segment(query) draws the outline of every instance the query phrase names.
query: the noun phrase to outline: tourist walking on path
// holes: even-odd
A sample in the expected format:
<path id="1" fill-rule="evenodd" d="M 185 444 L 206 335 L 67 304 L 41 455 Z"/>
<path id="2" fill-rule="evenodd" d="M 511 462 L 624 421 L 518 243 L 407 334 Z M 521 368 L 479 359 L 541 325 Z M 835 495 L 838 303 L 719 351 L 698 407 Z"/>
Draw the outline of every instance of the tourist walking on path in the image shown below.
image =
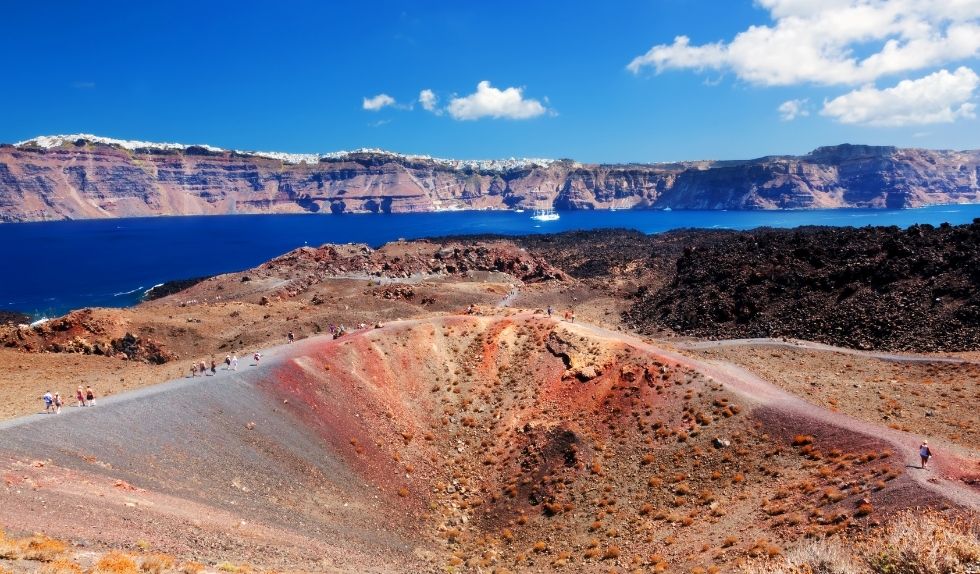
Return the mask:
<path id="1" fill-rule="evenodd" d="M 926 470 L 928 462 L 932 455 L 931 451 L 926 440 L 923 440 L 919 448 L 919 453 L 921 461 L 921 468 Z"/>
<path id="2" fill-rule="evenodd" d="M 231 359 L 231 368 L 233 371 L 237 371 L 238 367 L 239 357 L 238 359 L 237 354 L 234 354 Z"/>
<path id="3" fill-rule="evenodd" d="M 226 366 L 226 370 L 229 370 L 231 367 L 231 356 L 227 354 L 224 360 Z"/>
<path id="4" fill-rule="evenodd" d="M 291 331 L 289 331 L 287 335 L 287 339 L 289 344 L 293 343 L 294 341 L 294 333 Z"/>
<path id="5" fill-rule="evenodd" d="M 548 305 L 547 308 L 547 314 L 549 318 L 551 318 L 553 314 L 553 307 L 550 305 Z"/>
<path id="6" fill-rule="evenodd" d="M 85 398 L 82 386 L 78 386 L 76 392 L 77 406 L 82 407 L 86 406 Z"/>
<path id="7" fill-rule="evenodd" d="M 95 395 L 93 390 L 91 386 L 86 386 L 86 400 L 89 406 L 96 406 Z"/>
<path id="8" fill-rule="evenodd" d="M 208 376 L 207 371 L 207 365 L 205 360 L 201 360 L 198 367 L 203 376 Z"/>
<path id="9" fill-rule="evenodd" d="M 60 414 L 63 403 L 60 393 L 55 393 L 54 398 L 54 405 L 56 414 Z"/>
<path id="10" fill-rule="evenodd" d="M 210 368 L 212 376 L 216 375 L 216 372 L 217 368 L 215 359 L 212 356 L 211 362 L 211 366 Z"/>
<path id="11" fill-rule="evenodd" d="M 50 391 L 46 391 L 46 393 L 42 397 L 45 407 L 45 413 L 50 413 L 53 407 L 54 401 L 54 397 Z"/>
<path id="12" fill-rule="evenodd" d="M 194 378 L 197 376 L 198 367 L 196 362 L 192 364 L 190 368 L 191 372 L 191 377 Z"/>
<path id="13" fill-rule="evenodd" d="M 261 354 L 259 352 L 255 352 L 253 357 L 255 362 L 256 367 L 259 363 L 261 358 Z"/>

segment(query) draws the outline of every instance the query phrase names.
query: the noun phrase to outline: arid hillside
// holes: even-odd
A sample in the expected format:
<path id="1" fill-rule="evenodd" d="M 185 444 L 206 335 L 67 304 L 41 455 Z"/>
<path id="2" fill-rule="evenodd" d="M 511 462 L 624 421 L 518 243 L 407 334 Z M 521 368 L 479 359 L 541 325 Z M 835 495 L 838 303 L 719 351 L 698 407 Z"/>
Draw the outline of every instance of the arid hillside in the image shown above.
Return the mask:
<path id="1" fill-rule="evenodd" d="M 175 572 L 764 572 L 832 553 L 835 561 L 893 560 L 909 537 L 946 537 L 944 560 L 969 565 L 980 495 L 979 439 L 971 424 L 979 404 L 977 364 L 948 354 L 888 354 L 776 339 L 720 341 L 696 339 L 646 311 L 654 298 L 681 291 L 727 294 L 745 257 L 768 270 L 765 281 L 799 280 L 798 291 L 765 290 L 771 325 L 795 328 L 787 300 L 827 284 L 837 270 L 853 268 L 860 293 L 902 292 L 909 302 L 926 286 L 944 286 L 943 308 L 965 309 L 975 292 L 972 271 L 974 225 L 946 228 L 709 232 L 686 231 L 652 236 L 617 230 L 519 238 L 452 238 L 298 249 L 249 270 L 183 283 L 131 309 L 82 309 L 38 326 L 0 326 L 0 477 L 0 570 L 25 573 Z M 901 319 L 902 308 L 879 305 L 876 315 L 854 313 L 852 323 L 814 306 L 814 319 L 871 329 L 878 321 Z M 942 345 L 946 331 L 924 320 L 916 345 Z M 61 414 L 36 414 L 46 389 L 66 398 Z M 74 389 L 79 384 L 95 387 L 98 406 L 75 406 Z M 936 456 L 927 470 L 918 468 L 917 445 L 927 437 Z M 817 247 L 865 255 L 869 262 L 860 266 Z M 215 369 L 192 376 L 190 365 L 215 360 Z M 871 260 L 895 283 L 874 282 Z M 887 562 L 853 572 L 889 572 Z M 628 333 L 639 316 L 645 338 Z M 238 358 L 237 371 L 225 366 L 225 356 Z M 929 518 L 912 528 L 909 516 Z"/>
<path id="2" fill-rule="evenodd" d="M 10 531 L 40 530 L 58 539 L 89 538 L 96 548 L 138 550 L 143 539 L 154 552 L 215 564 L 225 559 L 263 569 L 386 572 L 494 571 L 591 572 L 597 570 L 728 570 L 762 556 L 776 557 L 812 537 L 837 539 L 882 522 L 912 506 L 971 508 L 979 502 L 966 461 L 947 453 L 932 475 L 935 485 L 904 465 L 916 437 L 895 431 L 871 432 L 860 423 L 828 411 L 814 410 L 761 381 L 667 352 L 617 333 L 525 313 L 503 312 L 496 315 L 402 322 L 337 338 L 316 337 L 269 351 L 258 366 L 252 361 L 208 379 L 185 380 L 104 401 L 97 407 L 20 421 L 1 429 L 0 463 L 5 475 L 3 521 Z M 42 499 L 50 512 L 33 511 Z"/>

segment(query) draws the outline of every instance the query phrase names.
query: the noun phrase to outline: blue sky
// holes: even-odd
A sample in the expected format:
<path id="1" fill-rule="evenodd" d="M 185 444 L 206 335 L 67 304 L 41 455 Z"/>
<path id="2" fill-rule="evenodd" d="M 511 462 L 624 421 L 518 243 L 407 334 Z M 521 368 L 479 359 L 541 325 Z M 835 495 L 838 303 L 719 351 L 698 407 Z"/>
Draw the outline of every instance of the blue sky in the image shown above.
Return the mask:
<path id="1" fill-rule="evenodd" d="M 744 158 L 779 153 L 803 153 L 816 147 L 845 142 L 956 149 L 980 148 L 980 131 L 974 111 L 980 65 L 980 4 L 975 0 L 654 0 L 640 2 L 213 2 L 11 2 L 4 7 L 4 34 L 0 36 L 0 141 L 13 142 L 39 135 L 83 132 L 115 138 L 210 144 L 227 148 L 297 152 L 320 152 L 366 147 L 461 158 L 566 157 L 595 162 L 658 161 L 707 158 Z M 428 89 L 437 100 L 426 109 L 418 97 Z"/>

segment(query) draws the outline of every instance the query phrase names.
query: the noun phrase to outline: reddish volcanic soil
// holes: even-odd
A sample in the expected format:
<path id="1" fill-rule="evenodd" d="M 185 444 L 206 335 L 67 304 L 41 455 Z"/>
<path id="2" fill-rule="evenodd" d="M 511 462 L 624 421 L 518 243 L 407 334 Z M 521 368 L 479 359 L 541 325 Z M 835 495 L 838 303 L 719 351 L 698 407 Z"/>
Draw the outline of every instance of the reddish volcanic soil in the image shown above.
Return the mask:
<path id="1" fill-rule="evenodd" d="M 695 355 L 705 359 L 722 360 L 737 364 L 796 395 L 823 407 L 883 426 L 929 437 L 939 437 L 980 452 L 980 428 L 976 423 L 976 410 L 980 403 L 980 363 L 960 361 L 949 357 L 863 354 L 843 349 L 829 350 L 811 348 L 805 343 L 779 344 L 760 342 L 694 344 Z"/>
<path id="2" fill-rule="evenodd" d="M 727 363 L 703 363 L 591 325 L 554 321 L 539 314 L 502 310 L 486 316 L 457 315 L 398 322 L 335 339 L 314 337 L 270 350 L 257 367 L 244 360 L 239 372 L 220 370 L 216 377 L 183 380 L 109 398 L 96 407 L 0 422 L 0 465 L 3 525 L 12 532 L 39 531 L 92 548 L 137 548 L 144 539 L 163 552 L 213 563 L 229 559 L 263 568 L 326 572 L 562 571 L 576 572 L 718 568 L 726 572 L 748 557 L 777 554 L 809 537 L 843 536 L 877 526 L 897 511 L 918 505 L 976 510 L 980 493 L 967 483 L 978 476 L 975 452 L 948 448 L 931 472 L 908 468 L 907 445 L 919 438 L 810 405 Z"/>

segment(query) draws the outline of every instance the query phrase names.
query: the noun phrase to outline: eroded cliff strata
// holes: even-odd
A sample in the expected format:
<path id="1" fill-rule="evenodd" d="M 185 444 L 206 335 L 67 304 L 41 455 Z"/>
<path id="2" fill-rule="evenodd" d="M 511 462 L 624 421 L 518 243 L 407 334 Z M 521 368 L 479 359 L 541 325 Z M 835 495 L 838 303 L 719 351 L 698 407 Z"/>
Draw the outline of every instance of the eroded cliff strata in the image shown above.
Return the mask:
<path id="1" fill-rule="evenodd" d="M 487 162 L 444 160 L 370 150 L 314 156 L 236 152 L 203 146 L 164 147 L 171 144 L 148 144 L 144 147 L 61 137 L 53 143 L 42 138 L 0 148 L 0 222 L 165 215 L 207 215 L 249 213 L 397 213 L 476 209 L 506 209 L 546 207 L 561 209 L 656 208 L 687 209 L 763 209 L 861 207 L 891 208 L 980 201 L 980 151 L 942 151 L 847 145 L 820 148 L 804 156 L 773 156 L 752 160 L 610 165 L 584 164 L 568 160 L 510 160 Z"/>

